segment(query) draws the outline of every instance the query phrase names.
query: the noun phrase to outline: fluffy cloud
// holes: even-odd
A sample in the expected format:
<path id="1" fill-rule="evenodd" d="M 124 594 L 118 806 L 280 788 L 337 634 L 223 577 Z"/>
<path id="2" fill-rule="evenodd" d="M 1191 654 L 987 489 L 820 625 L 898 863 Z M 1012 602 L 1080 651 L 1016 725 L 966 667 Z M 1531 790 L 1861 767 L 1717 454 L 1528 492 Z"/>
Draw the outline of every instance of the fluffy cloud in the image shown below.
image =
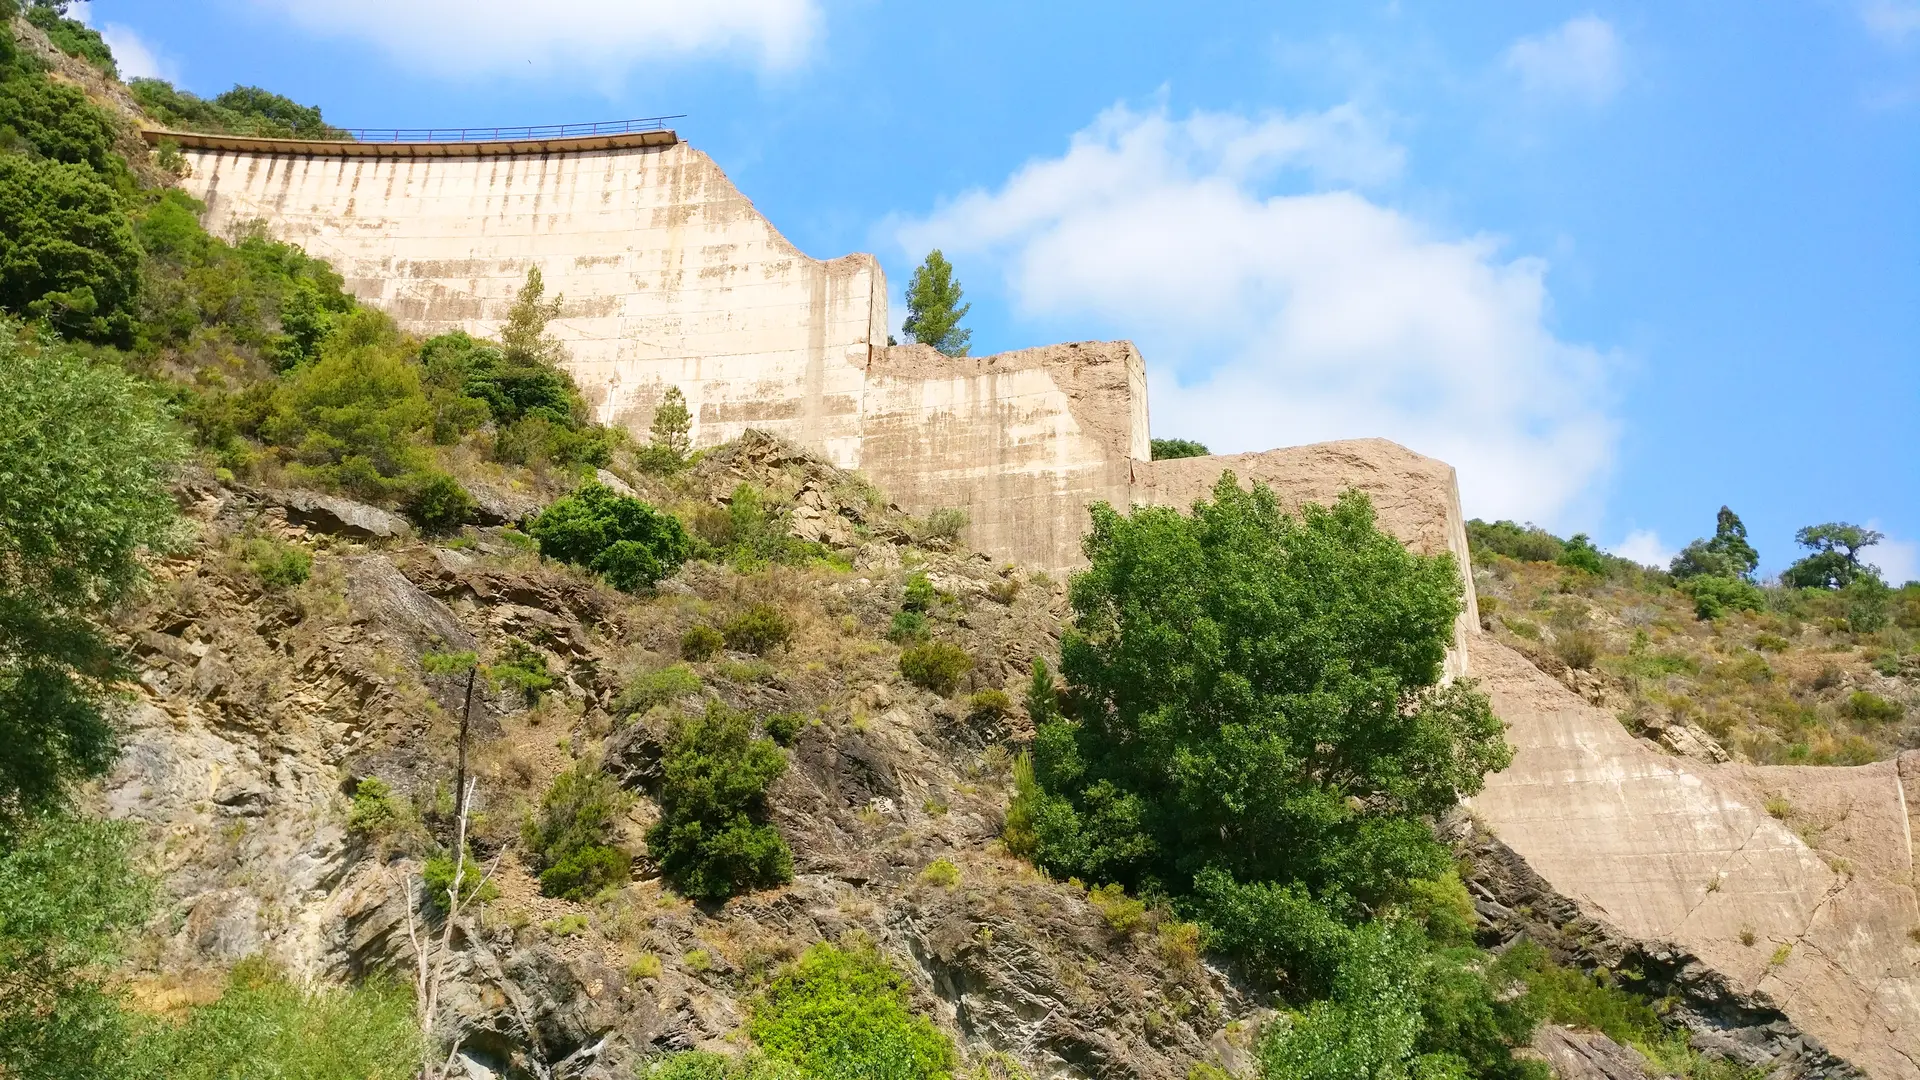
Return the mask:
<path id="1" fill-rule="evenodd" d="M 1064 156 L 1027 163 L 995 191 L 972 191 L 924 219 L 897 225 L 897 238 L 909 259 L 933 247 L 1001 273 L 1018 312 L 1035 320 L 1132 337 L 1148 358 L 1155 434 L 1202 439 L 1218 453 L 1341 438 L 1384 436 L 1456 465 L 1469 513 L 1554 523 L 1567 521 L 1610 464 L 1616 427 L 1607 413 L 1603 359 L 1591 348 L 1562 342 L 1547 328 L 1546 264 L 1536 258 L 1506 258 L 1492 238 L 1447 238 L 1351 189 L 1395 174 L 1402 156 L 1354 109 L 1257 119 L 1202 113 L 1183 119 L 1116 106 L 1074 137 Z M 1302 192 L 1271 194 L 1268 189 L 1287 179 Z"/>
<path id="2" fill-rule="evenodd" d="M 114 57 L 122 79 L 146 78 L 178 79 L 177 68 L 142 40 L 132 29 L 121 24 L 110 23 L 100 29 L 102 36 Z"/>
<path id="3" fill-rule="evenodd" d="M 1643 565 L 1663 569 L 1667 568 L 1677 552 L 1663 543 L 1654 530 L 1636 530 L 1630 532 L 1621 543 L 1611 548 L 1611 553 Z"/>
<path id="4" fill-rule="evenodd" d="M 1519 39 L 1505 52 L 1506 66 L 1517 74 L 1526 90 L 1537 94 L 1574 96 L 1597 106 L 1611 99 L 1621 85 L 1621 47 L 1612 25 L 1595 15 L 1576 17 L 1549 32 Z"/>
<path id="5" fill-rule="evenodd" d="M 317 32 L 368 39 L 409 63 L 449 75 L 543 72 L 557 68 L 615 75 L 644 60 L 691 54 L 745 52 L 769 68 L 790 65 L 802 57 L 817 34 L 820 15 L 816 0 L 583 0 L 553 7 L 513 0 L 253 0 Z"/>
<path id="6" fill-rule="evenodd" d="M 1863 553 L 1862 560 L 1878 567 L 1884 579 L 1890 584 L 1898 586 L 1910 581 L 1920 580 L 1920 541 L 1902 540 L 1887 536 L 1878 544 Z M 1868 522 L 1868 528 L 1878 528 L 1878 522 Z"/>
<path id="7" fill-rule="evenodd" d="M 1869 0 L 1860 7 L 1861 18 L 1870 32 L 1890 44 L 1901 45 L 1920 33 L 1920 3 L 1902 2 L 1895 0 Z"/>

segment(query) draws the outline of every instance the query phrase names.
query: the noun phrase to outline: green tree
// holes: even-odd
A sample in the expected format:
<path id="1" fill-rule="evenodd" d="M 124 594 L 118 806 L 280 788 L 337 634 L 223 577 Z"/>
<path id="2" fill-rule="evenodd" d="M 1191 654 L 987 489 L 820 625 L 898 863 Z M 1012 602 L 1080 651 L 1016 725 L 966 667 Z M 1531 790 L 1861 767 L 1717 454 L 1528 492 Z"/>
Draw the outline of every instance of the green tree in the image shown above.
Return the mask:
<path id="1" fill-rule="evenodd" d="M 1182 439 L 1152 439 L 1150 443 L 1152 460 L 1160 460 L 1206 456 L 1210 455 L 1210 450 L 1203 444 L 1197 441 Z"/>
<path id="2" fill-rule="evenodd" d="M 589 482 L 547 508 L 528 525 L 528 531 L 539 543 L 542 555 L 603 573 L 614 586 L 629 591 L 651 585 L 675 572 L 689 556 L 692 545 L 678 520 L 635 498 L 619 494 L 598 482 Z"/>
<path id="3" fill-rule="evenodd" d="M 150 908 L 151 884 L 134 870 L 129 857 L 130 831 L 125 825 L 55 816 L 40 820 L 10 847 L 0 847 L 0 1075 L 28 1080 L 78 1080 L 118 1076 L 128 1050 L 129 1028 L 124 1008 L 108 981 L 126 935 L 141 926 Z"/>
<path id="4" fill-rule="evenodd" d="M 544 895 L 586 900 L 607 886 L 626 881 L 631 859 L 608 842 L 618 817 L 625 811 L 629 799 L 616 782 L 584 758 L 556 779 L 543 798 L 537 812 L 524 822 L 522 840 L 540 877 Z"/>
<path id="5" fill-rule="evenodd" d="M 1041 864 L 1054 872 L 1196 898 L 1194 910 L 1292 911 L 1306 897 L 1343 917 L 1397 898 L 1409 880 L 1441 875 L 1451 860 L 1425 824 L 1508 762 L 1511 752 L 1484 696 L 1465 681 L 1439 684 L 1463 589 L 1451 556 L 1416 556 L 1378 529 L 1366 496 L 1351 491 L 1330 508 L 1306 507 L 1298 518 L 1284 513 L 1266 486 L 1244 491 L 1228 473 L 1189 516 L 1168 508 L 1139 508 L 1126 517 L 1097 504 L 1085 547 L 1092 565 L 1070 587 L 1077 623 L 1062 641 L 1062 662 L 1076 714 L 1039 723 L 1032 756 L 1041 799 L 1031 810 Z M 1244 890 L 1293 890 L 1291 899 Z"/>
<path id="6" fill-rule="evenodd" d="M 949 356 L 965 357 L 970 347 L 971 331 L 958 325 L 970 310 L 970 304 L 961 304 L 962 288 L 953 276 L 953 268 L 939 249 L 934 249 L 913 273 L 906 291 L 908 314 L 902 328 L 918 342 L 928 345 Z"/>
<path id="7" fill-rule="evenodd" d="M 671 473 L 685 465 L 691 448 L 690 436 L 692 417 L 683 394 L 677 386 L 669 386 L 664 393 L 650 425 L 650 442 L 641 452 L 642 463 L 650 472 Z"/>
<path id="8" fill-rule="evenodd" d="M 114 120 L 98 107 L 93 106 L 79 88 L 51 81 L 41 63 L 21 50 L 10 32 L 0 32 L 0 150 L 23 150 L 37 157 L 86 166 L 118 187 L 130 188 L 127 169 L 114 152 L 117 128 Z"/>
<path id="9" fill-rule="evenodd" d="M 115 738 L 105 710 L 122 669 L 119 655 L 100 626 L 105 617 L 144 581 L 142 553 L 167 544 L 175 534 L 175 506 L 165 483 L 185 449 L 163 407 L 128 376 L 113 368 L 92 364 L 65 346 L 21 344 L 16 326 L 0 322 L 0 838 L 32 814 L 59 806 L 69 781 L 102 773 L 113 759 Z"/>
<path id="10" fill-rule="evenodd" d="M 1792 587 L 1804 588 L 1843 589 L 1861 576 L 1878 577 L 1877 569 L 1860 561 L 1859 552 L 1885 539 L 1880 532 L 1848 523 L 1836 522 L 1805 527 L 1796 532 L 1796 543 L 1812 552 L 1793 564 L 1782 575 L 1782 582 Z"/>
<path id="11" fill-rule="evenodd" d="M 664 777 L 658 798 L 662 816 L 646 835 L 649 849 L 668 881 L 684 895 L 702 900 L 723 900 L 741 892 L 770 887 L 791 879 L 791 851 L 776 829 L 767 822 L 766 793 L 787 767 L 786 755 L 771 739 L 755 736 L 749 716 L 713 700 L 701 717 L 677 719 L 664 757 Z"/>
<path id="12" fill-rule="evenodd" d="M 1748 541 L 1746 528 L 1737 515 L 1724 505 L 1718 512 L 1715 535 L 1710 539 L 1697 539 L 1689 544 L 1671 561 L 1670 570 L 1674 577 L 1681 580 L 1702 575 L 1738 579 L 1751 582 L 1759 560 L 1757 552 Z"/>
<path id="13" fill-rule="evenodd" d="M 52 43 L 68 55 L 85 60 L 109 77 L 118 77 L 118 69 L 110 50 L 99 32 L 76 20 L 66 17 L 70 3 L 35 0 L 27 8 L 25 14 L 30 23 L 45 32 Z"/>
<path id="14" fill-rule="evenodd" d="M 141 253 L 120 197 L 87 166 L 15 155 L 0 156 L 0 308 L 32 318 L 43 318 L 68 335 L 97 340 L 123 340 L 131 337 L 133 300 L 138 286 Z"/>
<path id="15" fill-rule="evenodd" d="M 421 437 L 433 419 L 416 364 L 410 362 L 396 328 L 385 314 L 365 308 L 350 313 L 327 339 L 317 362 L 296 368 L 274 395 L 272 418 L 261 428 L 266 438 L 291 448 L 302 473 L 327 486 L 341 488 L 366 497 L 382 497 L 403 487 L 403 479 L 422 464 Z"/>
<path id="16" fill-rule="evenodd" d="M 285 97 L 256 87 L 238 86 L 207 101 L 158 79 L 141 78 L 132 80 L 129 89 L 144 110 L 167 127 L 182 130 L 282 138 L 341 140 L 351 137 L 344 130 L 325 124 L 319 108 L 299 105 Z"/>
<path id="17" fill-rule="evenodd" d="M 1603 554 L 1593 545 L 1587 534 L 1577 533 L 1567 540 L 1556 561 L 1562 566 L 1583 571 L 1597 575 L 1605 575 L 1606 565 Z"/>

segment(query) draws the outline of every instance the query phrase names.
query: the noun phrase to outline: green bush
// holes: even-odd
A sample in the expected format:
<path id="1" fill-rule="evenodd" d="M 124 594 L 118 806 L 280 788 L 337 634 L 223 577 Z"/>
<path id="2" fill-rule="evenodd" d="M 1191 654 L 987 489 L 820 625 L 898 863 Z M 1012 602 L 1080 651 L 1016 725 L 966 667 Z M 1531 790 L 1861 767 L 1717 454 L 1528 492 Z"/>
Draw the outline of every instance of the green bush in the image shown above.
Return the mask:
<path id="1" fill-rule="evenodd" d="M 281 1077 L 308 1080 L 401 1080 L 417 1075 L 425 1051 L 410 992 L 397 983 L 377 980 L 353 988 L 297 985 L 264 961 L 248 960 L 235 968 L 225 992 L 213 1003 L 193 1008 L 182 1022 L 157 1021 L 114 1075 L 134 1080 L 226 1080 L 237 1077 Z"/>
<path id="2" fill-rule="evenodd" d="M 172 129 L 213 133 L 316 140 L 340 140 L 348 138 L 347 133 L 324 122 L 319 108 L 302 106 L 282 96 L 255 87 L 237 86 L 209 101 L 179 90 L 160 79 L 136 78 L 129 84 L 134 97 L 145 111 Z"/>
<path id="3" fill-rule="evenodd" d="M 869 944 L 843 948 L 823 943 L 813 946 L 782 972 L 752 1004 L 748 1033 L 768 1057 L 787 1062 L 813 1077 L 859 1077 L 871 1080 L 949 1080 L 958 1060 L 950 1041 L 929 1020 L 910 1011 L 906 981 Z"/>
<path id="4" fill-rule="evenodd" d="M 541 696 L 555 685 L 556 679 L 548 666 L 545 656 L 523 641 L 515 639 L 508 641 L 505 657 L 486 669 L 487 677 L 497 685 L 514 687 L 520 691 L 526 704 L 530 706 L 537 703 Z"/>
<path id="5" fill-rule="evenodd" d="M 36 3 L 28 6 L 25 12 L 27 21 L 43 31 L 54 45 L 67 55 L 86 61 L 107 76 L 117 78 L 118 70 L 110 49 L 99 32 L 79 21 L 63 17 L 60 8 Z"/>
<path id="6" fill-rule="evenodd" d="M 1151 439 L 1150 444 L 1151 460 L 1162 460 L 1206 456 L 1210 455 L 1210 450 L 1203 444 L 1196 441 L 1183 439 Z"/>
<path id="7" fill-rule="evenodd" d="M 697 625 L 688 629 L 682 636 L 680 643 L 681 654 L 684 659 L 696 662 L 706 661 L 719 653 L 725 644 L 725 635 L 713 626 Z"/>
<path id="8" fill-rule="evenodd" d="M 734 1057 L 706 1051 L 686 1051 L 647 1065 L 639 1073 L 641 1080 L 811 1080 L 810 1076 L 788 1064 L 770 1059 L 753 1052 Z"/>
<path id="9" fill-rule="evenodd" d="M 606 887 L 624 880 L 628 869 L 625 854 L 616 852 L 618 859 L 607 856 L 602 849 L 612 850 L 607 841 L 630 799 L 614 779 L 601 772 L 592 762 L 583 760 L 555 779 L 538 808 L 522 826 L 522 843 L 541 879 L 543 894 L 577 900 L 588 899 Z"/>
<path id="10" fill-rule="evenodd" d="M 968 715 L 976 719 L 996 721 L 1003 719 L 1013 711 L 1013 700 L 1003 691 L 996 688 L 988 688 L 976 692 L 968 697 Z"/>
<path id="11" fill-rule="evenodd" d="M 660 819 L 647 833 L 648 848 L 668 881 L 684 895 L 706 901 L 723 900 L 741 892 L 777 885 L 791 879 L 791 854 L 784 840 L 767 821 L 766 793 L 787 767 L 786 756 L 771 739 L 754 737 L 748 716 L 713 700 L 702 717 L 677 720 L 664 757 L 664 779 L 659 793 Z"/>
<path id="12" fill-rule="evenodd" d="M 431 471 L 420 475 L 414 482 L 404 504 L 404 510 L 409 518 L 423 533 L 431 536 L 454 534 L 471 518 L 475 510 L 475 502 L 459 481 L 446 473 Z"/>
<path id="13" fill-rule="evenodd" d="M 1591 542 L 1586 534 L 1574 534 L 1564 545 L 1556 561 L 1559 565 L 1597 575 L 1605 576 L 1607 569 L 1603 555 Z"/>
<path id="14" fill-rule="evenodd" d="M 955 508 L 939 508 L 929 512 L 918 531 L 922 540 L 936 540 L 951 543 L 958 541 L 962 532 L 969 523 L 969 516 L 966 511 Z"/>
<path id="15" fill-rule="evenodd" d="M 621 495 L 597 482 L 587 482 L 569 496 L 555 502 L 528 525 L 528 532 L 538 541 L 542 555 L 604 573 L 615 586 L 629 591 L 652 584 L 678 570 L 690 553 L 689 541 L 678 520 L 638 499 Z"/>
<path id="16" fill-rule="evenodd" d="M 313 558 L 305 549 L 286 542 L 268 538 L 260 538 L 247 543 L 244 548 L 247 566 L 267 589 L 281 591 L 302 584 L 310 578 Z"/>
<path id="17" fill-rule="evenodd" d="M 66 335 L 93 340 L 130 341 L 133 330 L 133 306 L 139 286 L 140 250 L 120 196 L 87 165 L 37 159 L 17 154 L 0 154 L 0 308 L 28 318 L 43 319 Z"/>
<path id="18" fill-rule="evenodd" d="M 79 88 L 49 79 L 42 65 L 19 49 L 11 33 L 0 33 L 0 150 L 23 151 L 47 160 L 83 165 L 112 188 L 130 193 L 133 186 L 125 163 L 114 153 L 118 127 L 116 119 L 90 102 Z"/>
<path id="19" fill-rule="evenodd" d="M 903 650 L 899 660 L 899 671 L 910 683 L 943 696 L 950 696 L 958 689 L 960 682 L 974 667 L 974 659 L 962 648 L 943 642 L 928 642 L 909 646 Z"/>
<path id="20" fill-rule="evenodd" d="M 722 626 L 723 639 L 728 648 L 762 656 L 776 648 L 785 648 L 789 646 L 794 633 L 793 623 L 781 610 L 769 604 L 762 603 L 754 605 Z"/>
<path id="21" fill-rule="evenodd" d="M 1904 705 L 1868 691 L 1854 691 L 1841 708 L 1843 713 L 1852 720 L 1865 724 L 1881 724 L 1897 722 L 1905 715 Z"/>
<path id="22" fill-rule="evenodd" d="M 938 594 L 925 572 L 915 572 L 908 577 L 905 584 L 902 606 L 905 611 L 925 613 L 932 609 Z"/>
<path id="23" fill-rule="evenodd" d="M 675 664 L 659 670 L 635 675 L 622 690 L 615 703 L 616 711 L 627 714 L 643 713 L 657 705 L 665 704 L 701 693 L 703 685 L 698 675 L 683 664 Z"/>
<path id="24" fill-rule="evenodd" d="M 1715 537 L 1708 539 L 1696 539 L 1671 560 L 1670 572 L 1677 581 L 1704 575 L 1750 581 L 1759 561 L 1758 553 L 1748 541 L 1746 527 L 1728 507 L 1723 506 L 1718 512 Z"/>
<path id="25" fill-rule="evenodd" d="M 897 644 L 922 641 L 928 638 L 931 630 L 930 620 L 921 612 L 916 610 L 904 609 L 894 614 L 886 635 L 889 640 Z"/>
<path id="26" fill-rule="evenodd" d="M 319 360 L 296 367 L 274 395 L 271 413 L 259 430 L 265 439 L 290 449 L 296 476 L 365 498 L 382 499 L 404 488 L 409 474 L 423 464 L 422 439 L 432 417 L 417 366 L 408 360 L 398 330 L 384 314 L 365 308 L 348 313 L 320 347 Z"/>
<path id="27" fill-rule="evenodd" d="M 783 747 L 790 747 L 807 721 L 806 717 L 796 713 L 775 713 L 766 718 L 763 725 L 768 736 L 777 744 Z"/>
<path id="28" fill-rule="evenodd" d="M 541 890 L 544 895 L 577 900 L 590 899 L 605 889 L 626 882 L 630 876 L 632 859 L 625 852 L 607 845 L 588 845 L 569 852 L 540 875 Z"/>
<path id="29" fill-rule="evenodd" d="M 1756 612 L 1765 609 L 1766 597 L 1757 586 L 1741 579 L 1707 575 L 1684 578 L 1677 587 L 1694 601 L 1696 616 L 1703 620 L 1717 620 L 1733 610 Z"/>
<path id="30" fill-rule="evenodd" d="M 450 853 L 442 852 L 432 856 L 425 862 L 422 872 L 422 898 L 431 909 L 442 912 L 446 911 L 448 897 L 454 885 L 455 865 Z M 471 904 L 490 902 L 498 897 L 499 891 L 495 883 L 488 879 L 486 868 L 469 851 L 464 853 L 460 873 L 461 906 L 464 911 Z"/>
<path id="31" fill-rule="evenodd" d="M 409 817 L 407 804 L 393 790 L 390 785 L 376 777 L 366 777 L 356 785 L 347 824 L 350 831 L 373 837 L 384 836 L 398 829 Z"/>
<path id="32" fill-rule="evenodd" d="M 1479 519 L 1472 519 L 1466 525 L 1470 550 L 1476 563 L 1485 554 L 1497 554 L 1520 561 L 1537 562 L 1558 562 L 1566 543 L 1542 529 L 1531 524 L 1524 526 L 1505 520 L 1489 523 Z"/>

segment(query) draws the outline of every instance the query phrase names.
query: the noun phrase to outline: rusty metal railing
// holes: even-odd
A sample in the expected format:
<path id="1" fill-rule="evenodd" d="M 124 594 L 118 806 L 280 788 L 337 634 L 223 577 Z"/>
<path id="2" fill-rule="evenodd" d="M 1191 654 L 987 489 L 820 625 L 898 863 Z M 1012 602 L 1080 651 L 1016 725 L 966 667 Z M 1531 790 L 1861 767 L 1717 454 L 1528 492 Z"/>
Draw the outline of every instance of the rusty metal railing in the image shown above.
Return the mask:
<path id="1" fill-rule="evenodd" d="M 685 118 L 686 114 L 606 122 L 510 127 L 474 128 L 350 129 L 343 129 L 351 140 L 361 142 L 413 142 L 450 143 L 514 141 L 638 133 L 667 130 L 669 121 Z"/>

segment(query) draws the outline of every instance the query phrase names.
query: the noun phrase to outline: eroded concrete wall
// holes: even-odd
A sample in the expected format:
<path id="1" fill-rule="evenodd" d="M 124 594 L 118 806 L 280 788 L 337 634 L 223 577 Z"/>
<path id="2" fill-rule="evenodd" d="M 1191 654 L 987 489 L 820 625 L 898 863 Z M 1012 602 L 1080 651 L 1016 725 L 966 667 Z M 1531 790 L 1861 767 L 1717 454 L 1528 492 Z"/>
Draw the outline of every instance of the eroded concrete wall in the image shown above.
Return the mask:
<path id="1" fill-rule="evenodd" d="M 1711 765 L 1665 754 L 1632 737 L 1612 714 L 1588 704 L 1489 636 L 1473 635 L 1470 660 L 1517 750 L 1512 767 L 1493 775 L 1471 805 L 1476 815 L 1559 891 L 1635 938 L 1676 942 L 1746 990 L 1766 994 L 1805 1031 L 1880 1080 L 1920 1079 L 1920 946 L 1911 825 L 1920 753 L 1856 768 Z"/>
<path id="2" fill-rule="evenodd" d="M 695 415 L 695 443 L 714 446 L 758 425 L 824 450 L 842 464 L 857 464 L 862 388 L 871 345 L 886 338 L 886 283 L 876 259 L 862 253 L 822 262 L 807 257 L 776 231 L 708 156 L 683 143 L 561 153 L 361 156 L 243 151 L 192 144 L 182 146 L 190 171 L 182 186 L 207 204 L 206 227 L 222 235 L 253 222 L 335 265 L 353 293 L 423 336 L 459 328 L 481 335 L 496 331 L 531 267 L 540 267 L 550 294 L 563 294 L 566 306 L 552 328 L 571 350 L 573 371 L 603 421 L 644 430 L 665 387 L 679 385 Z"/>

